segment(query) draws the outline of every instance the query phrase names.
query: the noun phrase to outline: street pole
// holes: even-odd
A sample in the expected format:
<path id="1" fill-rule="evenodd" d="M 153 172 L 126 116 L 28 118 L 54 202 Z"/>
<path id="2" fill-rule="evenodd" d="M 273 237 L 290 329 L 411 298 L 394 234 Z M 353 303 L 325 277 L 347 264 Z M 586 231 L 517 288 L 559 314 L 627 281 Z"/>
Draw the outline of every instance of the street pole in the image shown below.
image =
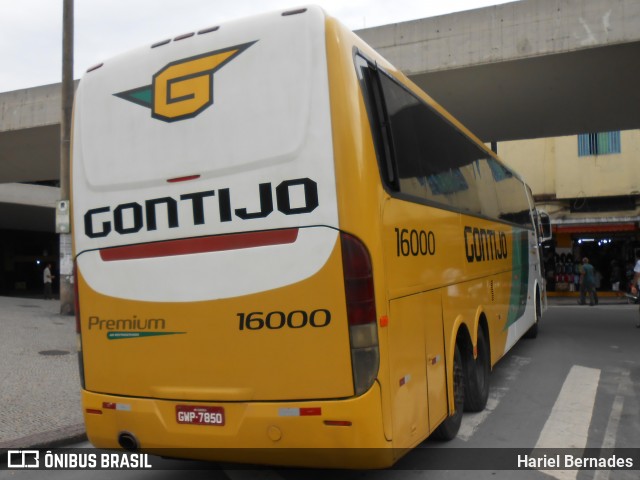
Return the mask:
<path id="1" fill-rule="evenodd" d="M 68 215 L 70 203 L 70 160 L 72 111 L 74 92 L 73 69 L 73 49 L 74 17 L 73 13 L 74 7 L 73 0 L 63 0 L 62 68 L 61 122 L 60 133 L 60 199 L 57 210 L 56 230 L 59 234 L 60 256 L 59 272 L 60 284 L 60 314 L 70 315 L 75 313 L 75 305 L 73 279 L 73 264 L 70 223 Z M 68 220 L 62 223 L 58 220 L 61 214 Z"/>

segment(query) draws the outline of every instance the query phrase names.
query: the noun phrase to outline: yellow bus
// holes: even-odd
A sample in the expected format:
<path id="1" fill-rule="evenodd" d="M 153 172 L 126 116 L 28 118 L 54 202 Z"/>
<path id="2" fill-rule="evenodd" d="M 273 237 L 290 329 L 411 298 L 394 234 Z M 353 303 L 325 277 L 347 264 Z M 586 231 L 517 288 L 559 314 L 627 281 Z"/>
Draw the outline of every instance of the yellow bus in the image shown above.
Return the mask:
<path id="1" fill-rule="evenodd" d="M 465 410 L 482 411 L 488 398 L 490 370 L 524 333 L 534 336 L 546 302 L 539 253 L 538 219 L 528 187 L 465 128 L 358 37 L 315 6 L 230 22 L 148 45 L 104 62 L 86 72 L 77 90 L 74 113 L 72 183 L 73 227 L 83 411 L 88 437 L 96 447 L 132 449 L 179 457 L 266 464 L 360 468 L 389 466 L 428 437 L 454 438 Z"/>

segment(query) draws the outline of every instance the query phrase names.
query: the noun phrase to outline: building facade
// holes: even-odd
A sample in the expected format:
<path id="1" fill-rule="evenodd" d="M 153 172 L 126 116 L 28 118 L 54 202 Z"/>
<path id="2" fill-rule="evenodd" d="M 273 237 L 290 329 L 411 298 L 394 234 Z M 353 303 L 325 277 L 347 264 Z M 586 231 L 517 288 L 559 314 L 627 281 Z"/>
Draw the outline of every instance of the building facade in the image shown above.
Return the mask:
<path id="1" fill-rule="evenodd" d="M 577 291 L 576 274 L 579 261 L 585 257 L 595 266 L 600 291 L 626 291 L 634 265 L 636 251 L 640 251 L 640 130 L 629 130 L 540 139 L 503 142 L 498 145 L 498 153 L 506 163 L 520 173 L 531 187 L 537 206 L 551 215 L 554 239 L 545 249 L 545 263 L 549 291 Z"/>

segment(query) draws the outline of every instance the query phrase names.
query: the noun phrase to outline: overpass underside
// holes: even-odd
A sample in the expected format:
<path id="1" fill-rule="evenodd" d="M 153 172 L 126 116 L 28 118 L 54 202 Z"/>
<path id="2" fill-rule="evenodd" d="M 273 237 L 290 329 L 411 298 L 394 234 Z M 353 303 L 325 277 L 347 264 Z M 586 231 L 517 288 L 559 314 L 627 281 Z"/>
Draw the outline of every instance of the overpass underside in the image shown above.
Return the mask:
<path id="1" fill-rule="evenodd" d="M 640 42 L 577 51 L 412 75 L 409 77 L 485 142 L 539 138 L 640 128 L 640 89 L 637 82 L 640 77 Z"/>

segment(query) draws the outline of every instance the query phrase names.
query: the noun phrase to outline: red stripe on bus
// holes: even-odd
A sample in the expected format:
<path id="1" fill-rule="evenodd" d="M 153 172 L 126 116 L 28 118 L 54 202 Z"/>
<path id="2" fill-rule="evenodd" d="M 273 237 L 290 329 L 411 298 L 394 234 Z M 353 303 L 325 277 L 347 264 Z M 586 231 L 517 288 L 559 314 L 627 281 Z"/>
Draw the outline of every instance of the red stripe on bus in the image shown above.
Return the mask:
<path id="1" fill-rule="evenodd" d="M 294 243 L 297 239 L 299 229 L 278 230 L 231 234 L 227 235 L 203 237 L 184 239 L 111 248 L 100 250 L 100 256 L 103 261 L 115 261 L 173 256 L 192 254 L 224 251 Z"/>
<path id="2" fill-rule="evenodd" d="M 179 182 L 188 181 L 200 178 L 199 174 L 195 175 L 192 175 L 180 177 L 175 178 L 167 179 L 167 182 L 171 183 L 175 183 Z"/>

